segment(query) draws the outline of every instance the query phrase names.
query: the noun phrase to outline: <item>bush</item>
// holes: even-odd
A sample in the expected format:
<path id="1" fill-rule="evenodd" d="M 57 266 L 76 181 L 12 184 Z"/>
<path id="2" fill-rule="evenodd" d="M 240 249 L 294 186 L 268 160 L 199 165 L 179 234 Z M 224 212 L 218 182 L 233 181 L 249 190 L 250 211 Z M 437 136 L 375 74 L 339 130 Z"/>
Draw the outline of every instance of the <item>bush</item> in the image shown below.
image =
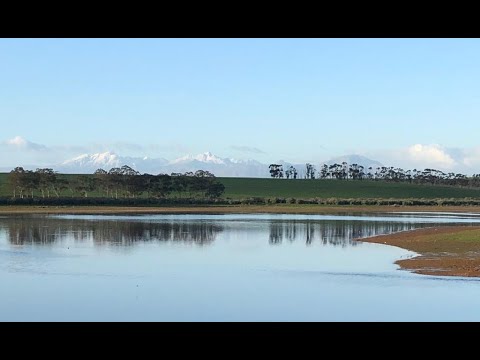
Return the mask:
<path id="1" fill-rule="evenodd" d="M 329 205 L 336 205 L 337 203 L 337 199 L 335 198 L 329 198 L 326 200 L 326 204 Z"/>
<path id="2" fill-rule="evenodd" d="M 38 197 L 32 198 L 0 198 L 0 205 L 18 205 L 49 206 L 152 206 L 175 205 L 225 205 L 230 203 L 223 199 L 207 199 L 179 198 L 161 198 L 157 199 L 151 198 L 118 198 L 120 199 L 104 198 L 91 197 L 85 198 L 42 198 Z"/>
<path id="3" fill-rule="evenodd" d="M 250 198 L 244 199 L 240 202 L 243 204 L 252 205 L 262 205 L 266 204 L 266 200 L 264 198 L 258 197 L 254 197 Z"/>

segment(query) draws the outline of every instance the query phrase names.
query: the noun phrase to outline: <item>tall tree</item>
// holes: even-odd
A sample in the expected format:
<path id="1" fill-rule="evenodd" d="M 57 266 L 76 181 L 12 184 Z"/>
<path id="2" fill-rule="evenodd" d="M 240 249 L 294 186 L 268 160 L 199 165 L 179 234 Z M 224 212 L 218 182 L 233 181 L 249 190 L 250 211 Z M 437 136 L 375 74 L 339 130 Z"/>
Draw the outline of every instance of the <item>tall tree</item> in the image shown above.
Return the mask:
<path id="1" fill-rule="evenodd" d="M 23 198 L 23 192 L 25 189 L 25 170 L 21 167 L 16 167 L 9 173 L 8 180 L 10 185 L 13 190 L 13 195 L 15 199 L 16 197 L 17 190 L 19 193 L 21 198 Z"/>
<path id="2" fill-rule="evenodd" d="M 24 186 L 26 190 L 30 192 L 32 199 L 34 196 L 34 190 L 38 190 L 40 182 L 40 178 L 36 172 L 28 170 L 23 174 L 23 186 Z"/>
<path id="3" fill-rule="evenodd" d="M 84 176 L 78 176 L 77 180 L 74 186 L 76 191 L 81 193 L 83 197 L 88 197 L 89 193 L 95 190 L 95 178 L 91 178 L 93 177 L 86 175 L 82 175 Z"/>
<path id="4" fill-rule="evenodd" d="M 99 168 L 101 169 L 97 169 L 94 173 L 94 177 L 96 182 L 96 186 L 106 193 L 106 197 L 109 197 L 109 193 L 111 186 L 111 185 L 109 181 L 109 176 L 107 171 L 103 169 Z"/>
<path id="5" fill-rule="evenodd" d="M 214 183 L 209 184 L 206 190 L 205 195 L 208 197 L 213 198 L 217 198 L 221 196 L 224 193 L 225 187 L 222 183 L 216 182 L 212 182 Z"/>
<path id="6" fill-rule="evenodd" d="M 328 166 L 327 164 L 323 164 L 323 165 L 320 171 L 320 176 L 322 179 L 326 179 L 327 178 L 329 173 Z"/>
<path id="7" fill-rule="evenodd" d="M 316 170 L 313 164 L 307 163 L 306 166 L 306 173 L 305 178 L 308 179 L 315 179 L 315 172 Z"/>
<path id="8" fill-rule="evenodd" d="M 47 197 L 50 197 L 50 190 L 54 185 L 57 179 L 56 178 L 56 173 L 50 168 L 37 168 L 35 172 L 37 177 L 38 177 L 38 186 L 42 194 L 43 199 L 45 196 L 45 192 L 47 193 Z"/>
<path id="9" fill-rule="evenodd" d="M 283 169 L 282 165 L 278 164 L 270 164 L 269 167 L 270 171 L 269 169 L 272 178 L 283 178 Z"/>

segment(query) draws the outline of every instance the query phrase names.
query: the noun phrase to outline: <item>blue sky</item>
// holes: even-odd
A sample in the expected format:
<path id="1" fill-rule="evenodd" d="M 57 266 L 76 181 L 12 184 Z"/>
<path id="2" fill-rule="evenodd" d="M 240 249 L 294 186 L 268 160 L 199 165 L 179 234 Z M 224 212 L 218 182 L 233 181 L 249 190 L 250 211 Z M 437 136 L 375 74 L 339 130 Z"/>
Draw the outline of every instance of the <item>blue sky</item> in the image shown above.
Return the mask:
<path id="1" fill-rule="evenodd" d="M 145 155 L 170 159 L 191 153 L 210 151 L 222 157 L 251 158 L 266 162 L 282 159 L 294 162 L 318 162 L 335 156 L 356 153 L 389 162 L 401 162 L 405 165 L 426 164 L 449 167 L 480 166 L 479 134 L 480 130 L 480 39 L 0 39 L 0 106 L 2 166 L 11 166 L 15 160 L 53 162 L 86 152 L 111 150 L 126 156 Z"/>

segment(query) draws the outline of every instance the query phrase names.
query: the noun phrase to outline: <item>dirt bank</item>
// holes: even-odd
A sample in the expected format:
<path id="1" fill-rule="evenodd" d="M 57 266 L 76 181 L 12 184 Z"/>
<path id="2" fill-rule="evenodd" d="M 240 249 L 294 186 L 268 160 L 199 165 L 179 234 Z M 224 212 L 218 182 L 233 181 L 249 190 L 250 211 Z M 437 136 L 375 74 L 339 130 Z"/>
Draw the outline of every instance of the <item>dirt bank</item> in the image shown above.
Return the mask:
<path id="1" fill-rule="evenodd" d="M 93 206 L 8 206 L 0 206 L 0 215 L 31 214 L 169 214 L 181 213 L 192 214 L 265 213 L 300 214 L 349 214 L 411 212 L 463 212 L 480 213 L 480 207 L 470 206 L 355 206 L 330 206 L 303 204 L 278 204 L 276 205 L 249 205 L 213 206 L 141 207 Z"/>
<path id="2" fill-rule="evenodd" d="M 450 226 L 448 227 L 439 227 L 420 229 L 412 231 L 374 237 L 360 240 L 367 242 L 391 245 L 403 248 L 420 254 L 420 256 L 409 259 L 400 260 L 396 262 L 401 268 L 411 270 L 420 274 L 450 276 L 480 277 L 480 226 Z"/>

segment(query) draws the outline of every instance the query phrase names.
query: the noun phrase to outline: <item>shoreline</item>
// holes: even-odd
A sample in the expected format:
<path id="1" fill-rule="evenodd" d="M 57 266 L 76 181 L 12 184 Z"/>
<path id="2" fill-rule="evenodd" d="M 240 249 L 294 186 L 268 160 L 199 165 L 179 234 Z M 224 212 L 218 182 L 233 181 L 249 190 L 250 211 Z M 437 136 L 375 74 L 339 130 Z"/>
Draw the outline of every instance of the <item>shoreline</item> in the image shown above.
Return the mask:
<path id="1" fill-rule="evenodd" d="M 356 239 L 356 241 L 389 245 L 412 251 L 418 254 L 417 256 L 407 259 L 398 260 L 394 262 L 402 269 L 425 275 L 468 277 L 480 277 L 480 226 L 460 226 L 431 227 L 361 239 Z"/>
<path id="2" fill-rule="evenodd" d="M 216 214 L 263 214 L 267 213 L 278 214 L 349 214 L 382 213 L 423 212 L 443 212 L 480 214 L 480 206 L 417 206 L 361 205 L 337 205 L 295 204 L 273 204 L 271 205 L 250 205 L 196 206 L 175 206 L 153 207 L 111 206 L 54 206 L 6 205 L 0 206 L 0 215 L 53 214 L 78 214 L 99 215 L 112 214 L 110 215 L 147 214 Z"/>

